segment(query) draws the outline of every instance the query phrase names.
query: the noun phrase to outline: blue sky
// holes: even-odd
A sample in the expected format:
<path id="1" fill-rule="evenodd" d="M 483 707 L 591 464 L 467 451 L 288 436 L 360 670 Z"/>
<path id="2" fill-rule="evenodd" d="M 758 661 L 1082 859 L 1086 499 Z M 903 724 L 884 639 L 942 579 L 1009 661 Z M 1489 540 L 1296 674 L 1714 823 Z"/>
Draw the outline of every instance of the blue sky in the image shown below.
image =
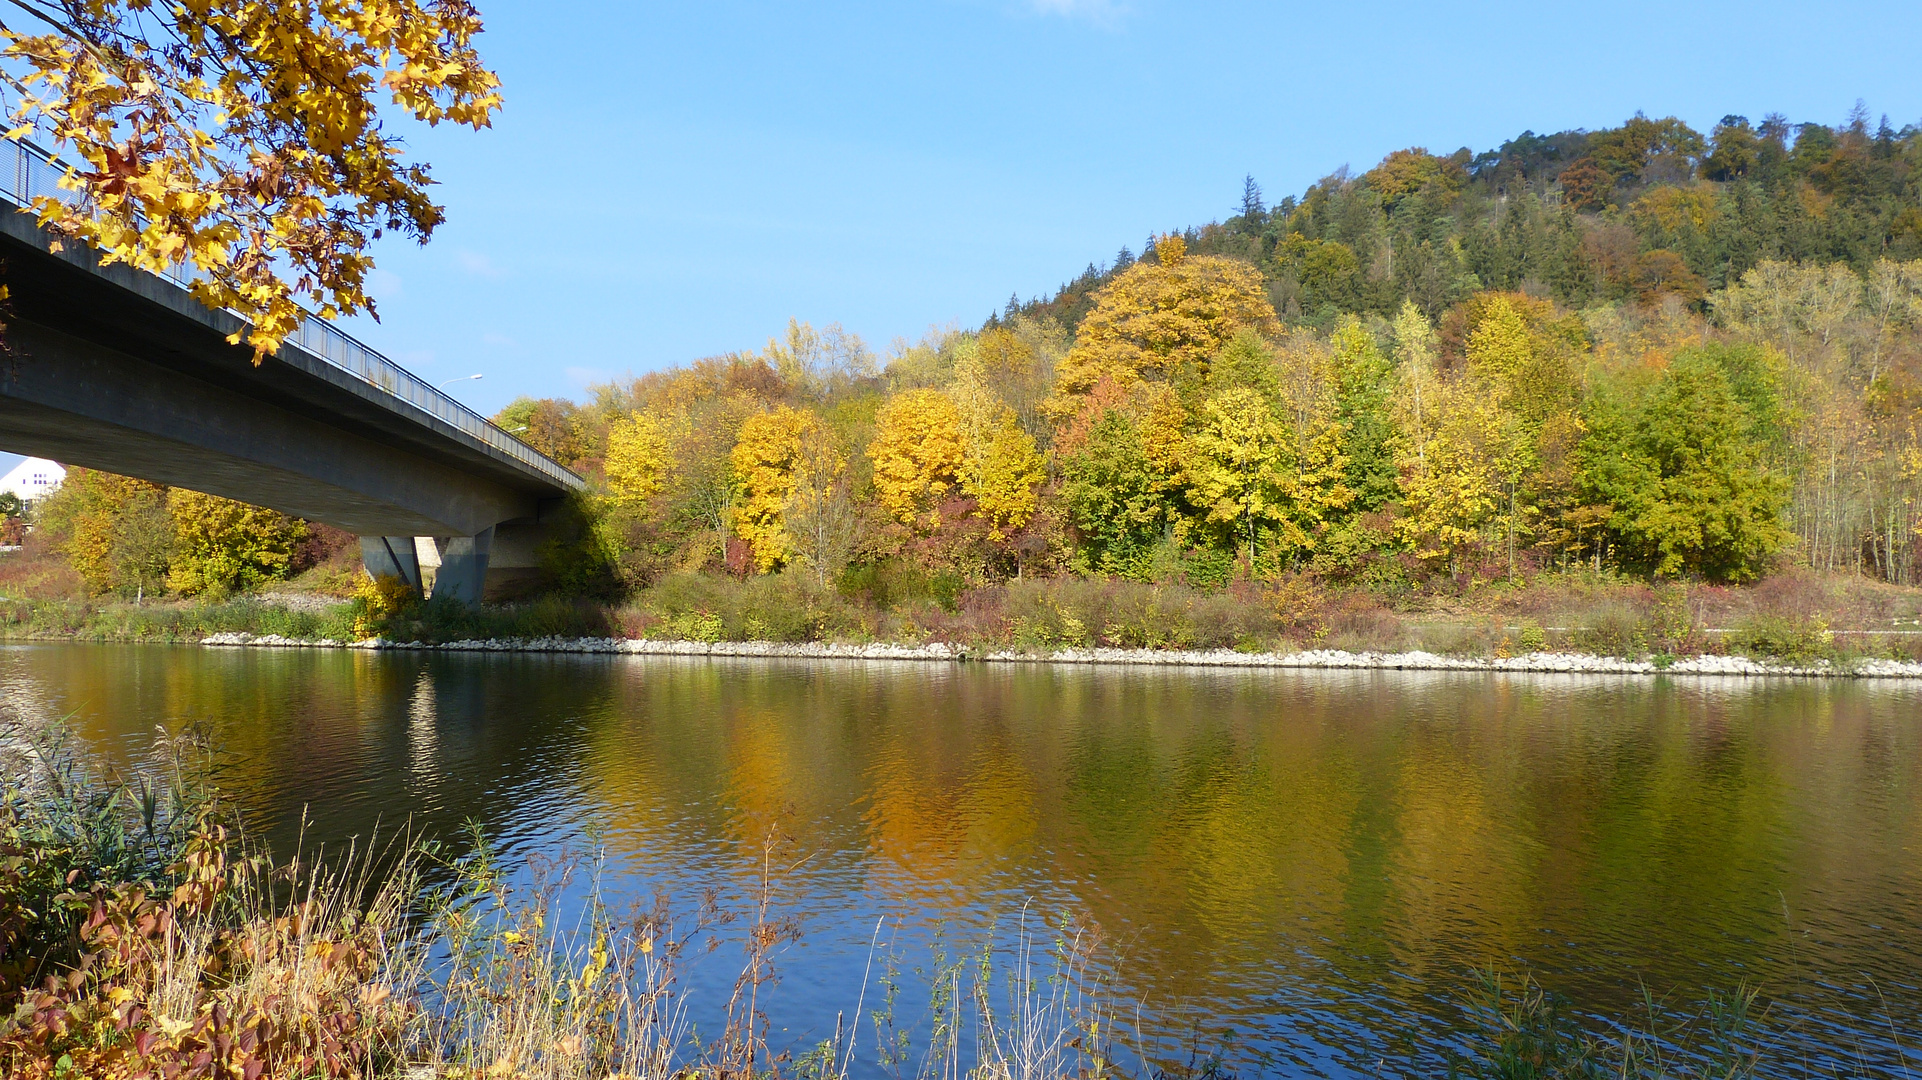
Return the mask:
<path id="1" fill-rule="evenodd" d="M 580 396 L 587 383 L 761 344 L 791 318 L 842 324 L 877 348 L 946 323 L 976 324 L 1015 292 L 1035 296 L 1153 232 L 1225 217 L 1251 173 L 1273 199 L 1346 164 L 1362 170 L 1398 147 L 1487 149 L 1522 131 L 1614 125 L 1637 110 L 1678 115 L 1704 131 L 1726 112 L 1838 122 L 1858 99 L 1897 124 L 1922 121 L 1913 47 L 1922 36 L 1922 5 L 1890 3 L 1348 4 L 1295 5 L 1159 0 L 924 0 L 920 2 L 621 4 L 479 0 L 489 26 L 480 47 L 505 80 L 506 108 L 491 131 L 408 130 L 412 148 L 434 166 L 449 219 L 426 249 L 390 242 L 379 248 L 382 324 L 356 319 L 354 333 L 434 381 L 484 373 L 449 390 L 488 413 L 518 394 Z"/>
<path id="2" fill-rule="evenodd" d="M 600 5 L 481 0 L 490 28 L 481 46 L 504 79 L 508 105 L 490 132 L 428 131 L 412 143 L 435 166 L 450 219 L 426 250 L 395 245 L 381 253 L 382 324 L 355 327 L 367 341 L 436 380 L 479 372 L 486 378 L 449 388 L 488 412 L 518 394 L 579 396 L 588 382 L 760 344 L 792 318 L 841 323 L 878 348 L 946 322 L 977 323 L 1014 293 L 1037 295 L 1152 232 L 1224 217 L 1251 172 L 1271 196 L 1297 191 L 1346 162 L 1360 170 L 1401 146 L 1489 148 L 1522 131 L 1615 125 L 1638 109 L 1708 127 L 1728 112 L 1839 122 L 1858 98 L 1898 124 L 1922 120 L 1922 82 L 1914 77 L 1913 43 L 1922 37 L 1922 5 L 1888 4 L 1294 5 L 1156 0 L 933 0 L 887 3 Z"/>

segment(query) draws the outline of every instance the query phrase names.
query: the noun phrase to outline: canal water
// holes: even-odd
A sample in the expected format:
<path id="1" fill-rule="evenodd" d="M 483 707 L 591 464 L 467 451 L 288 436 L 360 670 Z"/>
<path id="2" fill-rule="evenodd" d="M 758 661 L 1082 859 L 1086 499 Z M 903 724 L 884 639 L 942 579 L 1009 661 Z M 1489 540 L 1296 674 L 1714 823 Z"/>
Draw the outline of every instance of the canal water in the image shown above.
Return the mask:
<path id="1" fill-rule="evenodd" d="M 1375 1076 L 1442 1068 L 1460 1033 L 1475 970 L 1527 971 L 1597 1023 L 1677 1023 L 1710 993 L 1759 987 L 1774 1074 L 1905 1074 L 1922 1064 L 1922 685 L 1875 682 L 1067 667 L 19 644 L 0 648 L 0 692 L 9 710 L 39 722 L 62 718 L 104 757 L 133 761 L 158 729 L 202 724 L 223 752 L 223 786 L 276 845 L 335 843 L 400 823 L 454 841 L 472 820 L 513 860 L 601 850 L 615 890 L 692 905 L 704 893 L 737 907 L 753 893 L 774 839 L 775 904 L 802 932 L 777 958 L 780 981 L 766 999 L 775 1041 L 803 1049 L 876 998 L 877 953 L 898 953 L 905 985 L 930 952 L 1006 940 L 1024 920 L 1045 938 L 1072 922 L 1099 936 L 1098 966 L 1164 1056 L 1198 1045 L 1240 1072 Z M 738 969 L 738 953 L 714 953 L 688 982 L 695 1017 L 710 1016 Z"/>

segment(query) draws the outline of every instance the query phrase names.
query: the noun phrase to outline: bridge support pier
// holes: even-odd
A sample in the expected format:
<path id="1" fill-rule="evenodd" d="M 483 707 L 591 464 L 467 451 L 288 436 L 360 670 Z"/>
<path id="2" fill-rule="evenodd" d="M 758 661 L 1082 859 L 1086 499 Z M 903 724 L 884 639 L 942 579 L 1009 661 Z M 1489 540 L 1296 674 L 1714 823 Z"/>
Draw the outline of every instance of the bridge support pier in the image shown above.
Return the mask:
<path id="1" fill-rule="evenodd" d="M 432 595 L 437 599 L 445 597 L 471 604 L 480 603 L 484 597 L 495 529 L 491 526 L 470 537 L 453 537 L 435 541 L 440 557 Z"/>
<path id="2" fill-rule="evenodd" d="M 363 562 L 369 575 L 396 577 L 426 595 L 425 582 L 432 580 L 431 596 L 453 598 L 469 604 L 519 599 L 540 586 L 545 577 L 541 568 L 540 547 L 546 539 L 546 526 L 522 521 L 490 527 L 470 537 L 361 537 Z"/>
<path id="3" fill-rule="evenodd" d="M 422 577 L 413 537 L 363 536 L 360 540 L 364 567 L 373 578 L 387 577 L 397 578 L 417 591 L 422 591 Z"/>

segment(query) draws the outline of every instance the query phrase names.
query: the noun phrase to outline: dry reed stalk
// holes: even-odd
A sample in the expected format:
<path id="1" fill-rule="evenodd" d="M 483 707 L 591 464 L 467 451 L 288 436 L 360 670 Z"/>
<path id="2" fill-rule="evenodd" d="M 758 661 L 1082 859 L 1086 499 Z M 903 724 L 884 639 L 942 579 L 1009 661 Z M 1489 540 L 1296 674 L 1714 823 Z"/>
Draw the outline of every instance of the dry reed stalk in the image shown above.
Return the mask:
<path id="1" fill-rule="evenodd" d="M 684 1073 L 679 1054 L 689 1032 L 683 1003 L 676 992 L 678 959 L 688 938 L 677 935 L 663 903 L 617 918 L 604 903 L 597 862 L 587 900 L 570 925 L 562 926 L 555 909 L 576 868 L 570 863 L 538 873 L 531 889 L 517 889 L 501 874 L 483 845 L 463 868 L 457 899 L 435 917 L 436 943 L 446 954 L 431 973 L 421 1041 L 425 1059 L 443 1076 L 511 1080 L 664 1080 Z"/>

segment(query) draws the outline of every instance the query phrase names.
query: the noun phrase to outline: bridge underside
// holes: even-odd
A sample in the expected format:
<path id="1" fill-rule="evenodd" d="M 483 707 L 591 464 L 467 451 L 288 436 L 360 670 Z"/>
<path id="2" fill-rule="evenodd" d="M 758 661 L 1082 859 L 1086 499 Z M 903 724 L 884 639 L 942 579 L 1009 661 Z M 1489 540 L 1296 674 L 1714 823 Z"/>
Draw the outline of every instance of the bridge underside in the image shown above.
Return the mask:
<path id="1" fill-rule="evenodd" d="M 8 321 L 3 337 L 10 354 L 0 359 L 0 437 L 5 449 L 237 499 L 362 534 L 470 535 L 504 520 L 534 519 L 538 498 L 264 401 L 17 317 Z"/>
<path id="2" fill-rule="evenodd" d="M 227 313 L 209 311 L 172 283 L 123 267 L 98 267 L 88 252 L 54 252 L 30 218 L 0 204 L 0 278 L 7 288 L 0 343 L 0 449 L 198 490 L 271 508 L 370 537 L 479 538 L 479 551 L 453 577 L 474 579 L 456 590 L 476 599 L 490 562 L 488 549 L 496 527 L 511 522 L 521 540 L 505 547 L 532 555 L 525 535 L 567 491 L 423 412 L 418 416 L 366 381 L 288 346 L 256 368 L 250 349 L 224 340 L 239 322 Z"/>

